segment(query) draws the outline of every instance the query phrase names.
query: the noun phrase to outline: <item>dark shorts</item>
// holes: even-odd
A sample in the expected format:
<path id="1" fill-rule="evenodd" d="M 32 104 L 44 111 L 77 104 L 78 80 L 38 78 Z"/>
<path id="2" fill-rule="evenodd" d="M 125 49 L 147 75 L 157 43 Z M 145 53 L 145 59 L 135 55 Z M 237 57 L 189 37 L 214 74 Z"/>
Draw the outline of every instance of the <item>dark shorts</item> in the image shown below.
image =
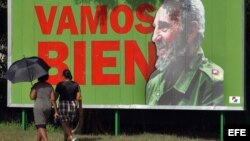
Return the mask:
<path id="1" fill-rule="evenodd" d="M 78 104 L 78 102 L 76 101 L 60 101 L 59 104 L 59 118 L 61 122 L 73 122 L 75 120 L 77 112 Z"/>
<path id="2" fill-rule="evenodd" d="M 35 125 L 37 129 L 42 128 L 46 129 L 46 124 L 38 124 L 40 125 Z"/>

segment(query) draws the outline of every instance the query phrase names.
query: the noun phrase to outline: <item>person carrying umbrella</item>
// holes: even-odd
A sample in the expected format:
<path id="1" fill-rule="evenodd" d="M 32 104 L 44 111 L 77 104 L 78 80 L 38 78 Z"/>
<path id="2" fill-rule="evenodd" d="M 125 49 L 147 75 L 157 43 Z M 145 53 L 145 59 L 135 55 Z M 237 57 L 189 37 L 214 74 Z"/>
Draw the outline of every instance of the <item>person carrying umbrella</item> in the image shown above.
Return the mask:
<path id="1" fill-rule="evenodd" d="M 52 99 L 54 95 L 54 90 L 51 84 L 50 85 L 47 81 L 49 77 L 48 72 L 50 68 L 50 67 L 42 58 L 35 56 L 31 56 L 33 57 L 25 57 L 21 59 L 14 62 L 13 63 L 9 68 L 6 73 L 5 78 L 12 82 L 13 84 L 15 83 L 26 82 L 31 82 L 30 99 L 35 101 L 33 110 L 35 125 L 37 129 L 37 141 L 47 141 L 48 139 L 46 131 L 46 125 L 48 121 L 51 111 L 53 105 L 55 112 L 56 113 L 57 113 L 56 104 L 54 100 Z M 38 79 L 38 82 L 33 85 L 31 81 Z"/>
<path id="2" fill-rule="evenodd" d="M 56 102 L 52 100 L 52 98 L 54 91 L 52 85 L 47 82 L 49 76 L 47 74 L 38 78 L 38 82 L 33 85 L 30 92 L 30 99 L 35 100 L 35 102 L 33 110 L 34 115 L 35 125 L 37 129 L 37 141 L 48 141 L 48 139 L 46 131 L 46 125 L 48 122 L 49 117 L 51 112 L 51 106 L 56 107 L 55 103 Z"/>

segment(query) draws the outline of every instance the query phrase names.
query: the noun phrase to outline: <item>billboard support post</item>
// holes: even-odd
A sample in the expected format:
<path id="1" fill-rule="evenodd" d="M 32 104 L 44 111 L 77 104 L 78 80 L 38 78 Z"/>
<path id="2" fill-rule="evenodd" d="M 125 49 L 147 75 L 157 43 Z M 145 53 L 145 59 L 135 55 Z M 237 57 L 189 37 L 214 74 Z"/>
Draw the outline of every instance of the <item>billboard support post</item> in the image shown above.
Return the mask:
<path id="1" fill-rule="evenodd" d="M 220 115 L 220 141 L 223 141 L 224 139 L 224 131 L 225 117 L 223 110 Z"/>
<path id="2" fill-rule="evenodd" d="M 22 123 L 21 121 L 22 125 L 21 126 L 23 130 L 26 130 L 27 128 L 27 113 L 25 109 L 22 109 L 22 120 L 21 118 Z"/>
<path id="3" fill-rule="evenodd" d="M 115 136 L 118 136 L 120 131 L 120 115 L 118 110 L 116 108 L 115 113 Z"/>

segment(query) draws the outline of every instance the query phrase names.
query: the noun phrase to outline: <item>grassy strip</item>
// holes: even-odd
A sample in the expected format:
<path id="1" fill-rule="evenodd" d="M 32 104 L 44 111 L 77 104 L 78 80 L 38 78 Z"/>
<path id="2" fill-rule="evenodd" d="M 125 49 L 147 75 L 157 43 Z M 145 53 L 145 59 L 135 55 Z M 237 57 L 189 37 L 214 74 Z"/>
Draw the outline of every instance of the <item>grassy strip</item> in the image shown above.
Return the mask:
<path id="1" fill-rule="evenodd" d="M 130 135 L 122 134 L 118 136 L 108 135 L 75 135 L 78 137 L 78 141 L 215 141 L 215 139 L 207 139 L 195 138 L 183 137 L 175 135 L 158 134 L 144 133 L 142 134 L 134 135 Z M 21 127 L 21 123 L 15 122 L 8 122 L 6 123 L 0 123 L 0 141 L 24 141 L 22 140 L 28 141 L 32 141 L 36 140 L 36 129 L 34 125 L 35 124 L 29 124 L 27 130 L 24 131 Z M 48 136 L 50 141 L 62 141 L 63 139 L 63 133 L 61 128 L 57 128 L 54 126 L 49 124 L 47 127 Z"/>

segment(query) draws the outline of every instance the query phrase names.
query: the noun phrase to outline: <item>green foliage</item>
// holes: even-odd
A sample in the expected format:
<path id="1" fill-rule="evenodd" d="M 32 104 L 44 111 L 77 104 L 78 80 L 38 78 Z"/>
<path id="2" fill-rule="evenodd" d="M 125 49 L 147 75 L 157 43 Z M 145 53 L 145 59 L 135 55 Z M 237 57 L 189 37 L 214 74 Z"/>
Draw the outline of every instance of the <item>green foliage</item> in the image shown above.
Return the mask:
<path id="1" fill-rule="evenodd" d="M 7 32 L 6 34 L 7 30 L 7 0 L 0 0 L 0 29 L 1 27 L 0 32 L 0 79 L 4 77 L 3 76 L 5 73 L 7 69 Z"/>
<path id="2" fill-rule="evenodd" d="M 7 0 L 0 0 L 0 7 L 3 8 L 7 8 Z"/>
<path id="3" fill-rule="evenodd" d="M 120 0 L 106 0 L 106 1 L 110 2 L 109 3 L 108 7 L 110 8 L 113 7 L 118 4 L 126 3 L 131 6 L 132 9 L 136 9 L 137 8 L 136 6 L 143 1 L 146 1 L 144 0 L 122 0 L 124 1 Z M 77 5 L 81 5 L 93 3 L 97 3 L 99 5 L 105 4 L 108 2 L 105 2 L 105 0 L 95 0 L 96 1 L 90 0 L 74 0 L 74 3 Z M 147 2 L 148 4 L 155 5 L 156 3 L 163 2 L 163 0 L 148 0 Z"/>
<path id="4" fill-rule="evenodd" d="M 0 78 L 3 78 L 4 75 L 7 70 L 7 39 L 6 35 L 2 35 L 1 37 L 0 35 Z"/>
<path id="5" fill-rule="evenodd" d="M 16 121 L 12 121 L 10 122 L 0 123 L 0 131 L 2 130 L 6 130 L 13 129 L 24 130 L 21 127 L 21 123 Z M 47 132 L 50 133 L 54 132 L 55 133 L 59 133 L 63 132 L 61 128 L 56 127 L 52 124 L 48 124 L 46 127 Z M 36 128 L 35 125 L 32 121 L 31 123 L 29 123 L 27 127 L 27 131 L 32 131 L 34 130 L 35 132 Z"/>
<path id="6" fill-rule="evenodd" d="M 110 135 L 75 135 L 77 136 L 79 141 L 156 141 L 160 140 L 161 141 L 184 141 L 182 140 L 189 141 L 215 141 L 219 139 L 202 138 L 190 137 L 175 135 L 161 134 L 144 133 L 140 134 L 130 135 L 122 134 L 118 136 Z M 32 141 L 36 140 L 36 133 L 37 131 L 32 123 L 29 125 L 27 130 L 25 132 L 21 127 L 21 123 L 17 122 L 9 122 L 7 123 L 0 123 L 0 140 L 9 141 Z M 48 125 L 47 128 L 48 139 L 52 141 L 59 141 L 63 140 L 63 132 L 61 128 L 55 129 L 52 125 Z"/>
<path id="7" fill-rule="evenodd" d="M 21 124 L 20 124 L 17 122 L 4 122 L 6 123 L 1 123 L 0 126 L 0 130 L 3 130 L 7 128 L 21 128 Z"/>

